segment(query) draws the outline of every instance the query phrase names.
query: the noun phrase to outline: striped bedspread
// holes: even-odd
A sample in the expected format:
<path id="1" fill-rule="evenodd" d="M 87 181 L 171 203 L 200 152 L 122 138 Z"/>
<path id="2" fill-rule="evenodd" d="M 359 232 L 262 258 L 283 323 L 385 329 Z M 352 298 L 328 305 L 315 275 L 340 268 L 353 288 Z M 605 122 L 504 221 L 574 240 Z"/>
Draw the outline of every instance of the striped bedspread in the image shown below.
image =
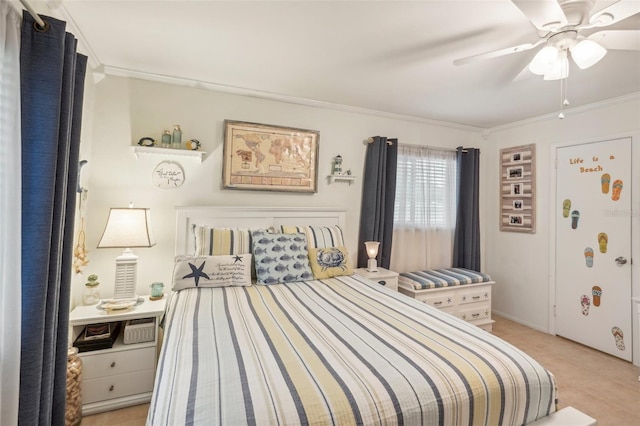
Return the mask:
<path id="1" fill-rule="evenodd" d="M 187 289 L 171 295 L 167 308 L 164 340 L 158 364 L 155 386 L 147 420 L 148 425 L 401 425 L 518 425 L 531 422 L 555 410 L 555 386 L 553 376 L 527 355 L 502 340 L 474 326 L 363 278 L 356 276 L 265 286 Z"/>
<path id="2" fill-rule="evenodd" d="M 440 269 L 401 273 L 399 277 L 398 285 L 408 289 L 418 290 L 425 289 L 430 289 L 443 287 L 486 282 L 492 281 L 490 276 L 484 273 L 474 271 L 462 268 L 444 268 Z"/>

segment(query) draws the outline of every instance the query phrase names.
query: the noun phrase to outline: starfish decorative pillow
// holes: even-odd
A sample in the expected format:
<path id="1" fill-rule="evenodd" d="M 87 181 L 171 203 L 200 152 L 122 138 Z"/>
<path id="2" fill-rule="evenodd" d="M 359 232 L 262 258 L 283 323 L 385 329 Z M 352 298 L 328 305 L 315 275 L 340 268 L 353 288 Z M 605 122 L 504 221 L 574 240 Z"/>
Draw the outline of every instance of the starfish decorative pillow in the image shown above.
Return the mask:
<path id="1" fill-rule="evenodd" d="M 249 286 L 252 284 L 251 279 L 252 254 L 239 254 L 237 255 L 203 256 L 177 256 L 174 268 L 172 290 L 176 291 L 188 288 L 240 286 Z"/>

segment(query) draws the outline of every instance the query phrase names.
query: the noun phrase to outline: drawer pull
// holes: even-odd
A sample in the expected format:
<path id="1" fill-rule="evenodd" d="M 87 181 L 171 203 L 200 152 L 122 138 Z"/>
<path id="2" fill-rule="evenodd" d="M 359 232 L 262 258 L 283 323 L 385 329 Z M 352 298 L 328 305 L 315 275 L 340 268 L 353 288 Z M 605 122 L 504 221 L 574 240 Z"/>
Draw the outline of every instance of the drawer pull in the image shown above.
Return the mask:
<path id="1" fill-rule="evenodd" d="M 114 385 L 111 385 L 109 388 L 109 390 L 110 392 L 114 390 L 115 386 L 114 388 Z"/>
<path id="2" fill-rule="evenodd" d="M 438 302 L 434 302 L 434 306 L 438 306 L 442 304 L 444 302 L 440 301 L 436 301 Z"/>
<path id="3" fill-rule="evenodd" d="M 114 368 L 116 366 L 116 362 L 114 360 L 110 365 L 111 368 Z"/>
<path id="4" fill-rule="evenodd" d="M 473 296 L 472 298 L 473 300 L 477 300 L 480 299 L 480 296 Z"/>
<path id="5" fill-rule="evenodd" d="M 380 281 L 378 281 L 378 283 L 384 286 L 385 284 L 386 286 L 386 281 L 382 280 Z"/>
<path id="6" fill-rule="evenodd" d="M 479 313 L 476 313 L 472 314 L 472 318 L 473 316 L 474 318 L 480 316 L 480 314 Z"/>

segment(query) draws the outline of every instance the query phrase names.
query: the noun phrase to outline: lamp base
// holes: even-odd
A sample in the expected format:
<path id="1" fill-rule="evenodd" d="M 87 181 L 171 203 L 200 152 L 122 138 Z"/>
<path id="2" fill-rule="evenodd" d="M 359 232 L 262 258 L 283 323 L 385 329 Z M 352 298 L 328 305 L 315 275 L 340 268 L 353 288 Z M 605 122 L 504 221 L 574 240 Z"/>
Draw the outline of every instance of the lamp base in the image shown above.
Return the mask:
<path id="1" fill-rule="evenodd" d="M 378 272 L 377 261 L 375 258 L 368 260 L 367 269 L 368 272 Z"/>
<path id="2" fill-rule="evenodd" d="M 135 296 L 137 272 L 137 262 L 138 256 L 132 253 L 131 249 L 126 249 L 121 256 L 116 257 L 116 267 L 114 293 L 114 299 L 132 298 Z"/>

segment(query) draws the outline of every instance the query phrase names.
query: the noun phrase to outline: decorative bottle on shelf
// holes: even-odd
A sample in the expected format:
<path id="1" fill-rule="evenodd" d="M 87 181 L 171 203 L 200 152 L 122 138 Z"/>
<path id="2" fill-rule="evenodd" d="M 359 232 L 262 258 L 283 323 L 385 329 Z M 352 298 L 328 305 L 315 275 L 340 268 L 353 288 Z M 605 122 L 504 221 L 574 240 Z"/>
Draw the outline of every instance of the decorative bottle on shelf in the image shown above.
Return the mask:
<path id="1" fill-rule="evenodd" d="M 66 380 L 66 393 L 65 416 L 65 426 L 76 426 L 81 424 L 82 416 L 82 397 L 81 388 L 83 364 L 81 359 L 78 355 L 78 348 L 74 347 L 68 347 L 68 354 Z"/>
<path id="2" fill-rule="evenodd" d="M 171 148 L 172 142 L 172 135 L 170 130 L 165 130 L 163 133 L 161 140 L 161 147 L 166 148 Z"/>
<path id="3" fill-rule="evenodd" d="M 83 305 L 92 305 L 97 304 L 100 300 L 99 287 L 98 276 L 94 274 L 88 276 L 88 280 L 84 287 L 82 297 Z"/>
<path id="4" fill-rule="evenodd" d="M 177 149 L 181 149 L 182 141 L 182 131 L 180 127 L 180 125 L 175 125 L 173 130 L 172 143 L 172 148 Z"/>

